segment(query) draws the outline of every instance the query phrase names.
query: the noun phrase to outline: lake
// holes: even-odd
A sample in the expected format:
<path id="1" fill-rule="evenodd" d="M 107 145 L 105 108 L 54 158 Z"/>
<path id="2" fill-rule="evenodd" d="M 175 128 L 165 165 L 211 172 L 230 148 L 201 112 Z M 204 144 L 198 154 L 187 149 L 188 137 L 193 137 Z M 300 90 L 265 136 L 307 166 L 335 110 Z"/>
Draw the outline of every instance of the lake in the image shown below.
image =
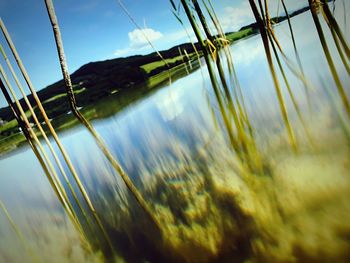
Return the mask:
<path id="1" fill-rule="evenodd" d="M 234 118 L 226 106 L 222 111 L 220 98 L 229 106 L 229 100 L 222 89 L 217 96 L 212 86 L 204 60 L 185 65 L 177 69 L 178 73 L 172 75 L 172 81 L 151 89 L 146 86 L 139 92 L 127 94 L 115 94 L 82 111 L 88 118 L 111 152 L 142 195 L 160 225 L 155 227 L 131 194 L 89 131 L 68 115 L 52 122 L 60 129 L 59 136 L 100 218 L 112 245 L 113 251 L 97 226 L 91 213 L 84 214 L 71 194 L 68 195 L 92 247 L 86 244 L 67 215 L 30 147 L 25 145 L 0 158 L 0 198 L 9 214 L 0 209 L 0 262 L 26 262 L 30 260 L 45 262 L 101 262 L 104 257 L 117 262 L 280 262 L 346 262 L 350 257 L 350 136 L 349 118 L 344 110 L 320 43 L 310 13 L 306 12 L 293 18 L 292 22 L 299 53 L 306 78 L 306 85 L 290 70 L 285 60 L 281 60 L 299 109 L 299 115 L 283 82 L 283 77 L 275 64 L 291 126 L 294 133 L 297 150 L 293 151 L 269 69 L 260 35 L 255 35 L 237 42 L 230 47 L 236 74 L 242 93 L 237 95 L 242 107 L 240 122 L 251 126 L 242 130 L 250 139 L 246 150 L 243 146 L 238 151 L 230 134 L 240 132 L 234 126 Z M 322 23 L 337 71 L 349 98 L 350 94 L 350 79 L 338 54 L 327 25 Z M 294 69 L 298 70 L 287 22 L 275 26 L 275 33 Z M 237 88 L 229 72 L 225 54 L 221 51 L 223 66 L 232 95 Z M 349 39 L 349 26 L 343 23 L 343 11 L 336 9 L 336 14 L 345 36 Z M 82 196 L 77 194 L 84 211 L 90 211 Z M 68 167 L 64 164 L 64 168 L 73 183 Z M 74 183 L 73 187 L 77 193 L 79 187 Z M 68 184 L 63 186 L 69 192 Z"/>

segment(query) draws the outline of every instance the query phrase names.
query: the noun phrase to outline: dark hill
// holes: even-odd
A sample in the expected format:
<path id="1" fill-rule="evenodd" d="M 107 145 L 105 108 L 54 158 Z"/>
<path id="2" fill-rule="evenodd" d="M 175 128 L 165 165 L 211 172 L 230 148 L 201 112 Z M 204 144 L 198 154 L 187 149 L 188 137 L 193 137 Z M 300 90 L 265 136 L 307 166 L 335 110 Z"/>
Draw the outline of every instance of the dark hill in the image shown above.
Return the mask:
<path id="1" fill-rule="evenodd" d="M 78 106 L 85 106 L 103 97 L 110 95 L 112 90 L 124 90 L 132 88 L 146 81 L 152 76 L 167 69 L 167 66 L 161 66 L 153 70 L 147 74 L 141 66 L 161 60 L 156 52 L 146 55 L 139 55 L 96 62 L 91 62 L 82 66 L 71 75 L 72 82 L 75 92 L 84 88 L 83 92 L 76 94 Z M 65 112 L 69 111 L 69 106 L 65 98 L 49 100 L 55 96 L 66 93 L 64 80 L 60 80 L 37 92 L 39 97 L 44 104 L 45 109 L 49 109 L 49 117 L 54 117 Z M 179 48 L 188 52 L 193 54 L 194 50 L 191 43 L 185 43 L 160 52 L 164 59 L 173 58 L 179 56 Z M 7 121 L 13 120 L 13 116 L 9 107 L 0 109 L 0 118 Z M 34 106 L 35 102 L 33 96 L 29 94 L 28 99 Z M 24 109 L 28 110 L 22 98 L 20 101 Z M 179 64 L 181 62 L 177 62 L 169 65 L 170 68 Z"/>

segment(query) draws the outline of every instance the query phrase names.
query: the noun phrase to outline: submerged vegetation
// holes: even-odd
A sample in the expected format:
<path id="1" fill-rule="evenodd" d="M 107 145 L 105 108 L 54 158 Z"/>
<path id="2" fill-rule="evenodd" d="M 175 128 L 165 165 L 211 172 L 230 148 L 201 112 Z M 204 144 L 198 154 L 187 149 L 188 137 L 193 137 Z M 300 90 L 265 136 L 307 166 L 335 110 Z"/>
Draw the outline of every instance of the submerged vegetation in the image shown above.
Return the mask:
<path id="1" fill-rule="evenodd" d="M 0 88 L 8 105 L 0 117 L 8 122 L 0 126 L 1 142 L 0 151 L 7 151 L 19 138 L 10 131 L 21 128 L 20 138 L 29 144 L 54 194 L 58 208 L 39 212 L 40 217 L 56 216 L 56 222 L 34 225 L 32 231 L 41 232 L 36 236 L 50 240 L 49 233 L 55 233 L 53 240 L 66 235 L 56 251 L 64 251 L 63 247 L 68 246 L 68 252 L 58 252 L 58 262 L 339 262 L 347 262 L 350 258 L 349 158 L 350 129 L 349 78 L 350 49 L 346 37 L 334 13 L 326 0 L 308 0 L 308 6 L 295 12 L 288 12 L 287 2 L 280 0 L 284 15 L 272 18 L 268 0 L 249 0 L 249 7 L 255 22 L 232 33 L 225 33 L 211 0 L 170 0 L 169 5 L 173 14 L 183 27 L 188 23 L 197 40 L 162 52 L 87 64 L 69 76 L 59 25 L 52 0 L 45 0 L 55 39 L 63 80 L 37 93 L 34 88 L 9 33 L 0 18 L 0 26 L 7 44 L 30 91 L 28 97 L 2 45 L 0 50 L 16 86 L 14 87 L 0 64 Z M 316 83 L 302 57 L 303 50 L 298 48 L 299 41 L 291 18 L 306 12 L 311 16 L 326 66 L 330 77 Z M 242 81 L 242 72 L 230 45 L 233 41 L 254 35 L 256 43 L 261 42 L 262 62 L 255 67 L 264 71 L 266 83 L 256 83 L 253 79 Z M 127 121 L 112 127 L 90 121 L 100 115 L 90 104 L 108 95 L 112 104 L 105 105 L 106 99 L 99 103 L 106 108 L 113 104 L 113 109 L 107 109 L 104 116 L 113 116 L 141 95 L 155 93 L 158 98 L 146 115 L 138 111 Z M 39 245 L 20 229 L 0 198 L 0 215 L 4 215 L 23 248 L 35 262 L 48 261 L 49 257 L 40 251 L 54 249 L 47 243 Z M 58 131 L 73 124 L 80 126 L 84 148 L 74 152 L 62 139 Z M 192 80 L 193 86 L 203 86 L 202 91 L 196 87 L 175 87 L 174 80 L 181 86 L 181 77 L 196 71 L 199 67 L 201 79 L 197 82 Z M 286 20 L 289 35 L 287 41 L 282 38 L 275 23 Z M 268 102 L 259 92 L 264 85 L 272 85 Z M 13 257 L 1 247 L 10 247 L 0 243 L 0 260 Z M 169 83 L 168 96 L 160 89 L 154 89 L 162 83 Z M 122 2 L 118 3 L 137 27 L 137 23 Z M 16 88 L 20 91 L 23 99 L 17 97 Z M 140 108 L 146 111 L 147 106 L 141 104 Z M 343 62 L 339 67 L 334 60 Z M 325 34 L 325 24 L 330 32 Z M 269 106 L 276 108 L 271 113 Z M 124 98 L 128 93 L 131 99 Z"/>

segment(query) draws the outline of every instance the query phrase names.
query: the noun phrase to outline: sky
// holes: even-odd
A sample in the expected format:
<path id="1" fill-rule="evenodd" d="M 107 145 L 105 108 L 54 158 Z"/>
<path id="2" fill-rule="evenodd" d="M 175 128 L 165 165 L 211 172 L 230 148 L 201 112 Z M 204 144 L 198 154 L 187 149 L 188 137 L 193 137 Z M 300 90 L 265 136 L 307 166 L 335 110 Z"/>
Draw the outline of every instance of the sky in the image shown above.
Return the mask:
<path id="1" fill-rule="evenodd" d="M 163 50 L 178 44 L 189 41 L 183 28 L 171 12 L 171 5 L 169 0 L 122 0 L 124 5 L 140 27 L 142 28 L 143 32 L 135 26 L 120 6 L 117 0 L 53 0 L 62 35 L 69 70 L 70 74 L 88 62 L 97 61 L 138 54 L 146 54 L 154 52 L 143 36 L 144 32 L 158 50 Z M 56 81 L 62 79 L 52 30 L 45 6 L 44 0 L 0 0 L 0 15 L 12 38 L 36 89 L 39 90 Z M 215 9 L 226 32 L 238 30 L 242 26 L 254 21 L 249 5 L 247 0 L 212 0 Z M 294 9 L 306 6 L 306 0 L 286 0 L 287 7 Z M 277 0 L 270 0 L 272 13 L 278 10 Z M 6 45 L 2 34 L 0 34 L 0 41 L 9 56 L 10 52 Z M 185 27 L 189 27 L 182 10 L 181 15 L 186 22 Z M 4 60 L 0 57 L 0 63 L 4 66 Z M 0 107 L 4 105 L 1 96 Z M 174 0 L 176 4 L 180 0 Z"/>

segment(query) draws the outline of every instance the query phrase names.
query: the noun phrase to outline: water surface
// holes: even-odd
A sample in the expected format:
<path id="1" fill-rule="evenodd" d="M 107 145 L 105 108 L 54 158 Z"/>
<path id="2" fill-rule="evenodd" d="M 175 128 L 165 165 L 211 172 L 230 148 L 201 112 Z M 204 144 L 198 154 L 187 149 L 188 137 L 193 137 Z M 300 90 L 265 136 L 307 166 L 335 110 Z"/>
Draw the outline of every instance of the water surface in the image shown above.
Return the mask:
<path id="1" fill-rule="evenodd" d="M 292 19 L 301 60 L 310 86 L 310 103 L 308 105 L 303 83 L 283 63 L 308 131 L 312 138 L 310 143 L 283 84 L 283 94 L 299 150 L 296 155 L 291 149 L 260 36 L 256 35 L 235 43 L 230 48 L 258 151 L 264 165 L 264 175 L 246 174 L 237 154 L 231 146 L 226 127 L 205 66 L 189 74 L 182 67 L 183 78 L 174 78 L 171 84 L 164 84 L 150 92 L 130 94 L 131 101 L 117 94 L 102 101 L 84 111 L 115 157 L 143 195 L 162 224 L 164 238 L 150 238 L 147 229 L 149 222 L 86 128 L 76 123 L 61 131 L 59 135 L 77 170 L 114 244 L 118 260 L 130 262 L 160 261 L 164 255 L 159 250 L 170 256 L 169 262 L 225 262 L 234 259 L 240 262 L 246 260 L 300 261 L 323 260 L 345 262 L 349 255 L 350 219 L 349 194 L 350 186 L 349 121 L 344 112 L 309 12 Z M 45 262 L 68 262 L 99 261 L 99 253 L 89 254 L 81 247 L 78 235 L 58 201 L 35 156 L 27 145 L 5 156 L 0 161 L 0 197 L 25 239 L 25 245 L 10 226 L 9 221 L 0 210 L 0 259 L 5 262 L 23 262 L 31 251 Z M 296 61 L 286 21 L 275 27 L 275 32 L 287 56 Z M 349 95 L 349 78 L 327 31 L 327 37 L 340 78 Z M 68 122 L 69 118 L 63 116 L 55 125 Z M 349 37 L 348 26 L 343 33 Z M 343 13 L 338 11 L 339 22 Z"/>

